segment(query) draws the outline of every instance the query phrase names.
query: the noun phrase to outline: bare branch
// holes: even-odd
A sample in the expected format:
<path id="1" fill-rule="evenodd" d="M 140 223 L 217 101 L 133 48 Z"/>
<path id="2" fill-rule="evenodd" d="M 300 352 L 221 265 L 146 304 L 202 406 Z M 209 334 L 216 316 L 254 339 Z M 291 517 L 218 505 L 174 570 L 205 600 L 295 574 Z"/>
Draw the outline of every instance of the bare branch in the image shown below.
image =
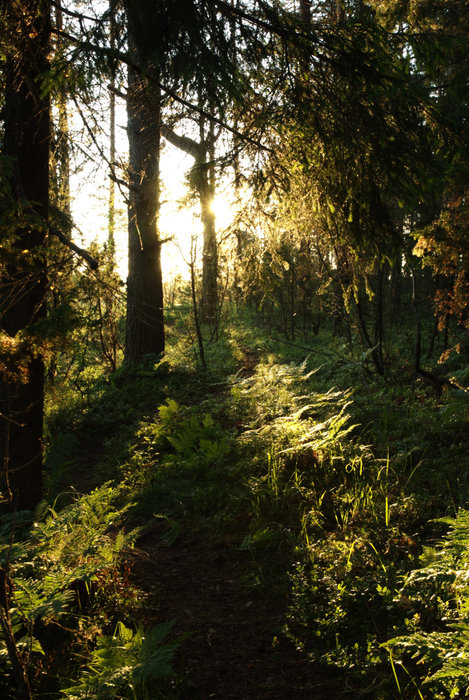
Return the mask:
<path id="1" fill-rule="evenodd" d="M 58 9 L 64 14 L 75 19 L 84 20 L 100 23 L 103 21 L 101 17 L 93 17 L 85 15 L 81 13 L 75 12 L 69 9 L 64 7 L 61 3 L 55 0 L 51 0 L 51 5 Z"/>
<path id="2" fill-rule="evenodd" d="M 48 229 L 50 233 L 58 238 L 61 242 L 63 244 L 75 253 L 86 261 L 92 270 L 98 269 L 99 265 L 97 261 L 85 250 L 81 248 L 76 244 L 61 231 L 57 227 L 49 225 Z"/>
<path id="3" fill-rule="evenodd" d="M 205 150 L 204 145 L 199 143 L 188 137 L 183 135 L 179 135 L 166 125 L 162 124 L 161 127 L 161 133 L 171 144 L 198 160 L 203 154 Z"/>

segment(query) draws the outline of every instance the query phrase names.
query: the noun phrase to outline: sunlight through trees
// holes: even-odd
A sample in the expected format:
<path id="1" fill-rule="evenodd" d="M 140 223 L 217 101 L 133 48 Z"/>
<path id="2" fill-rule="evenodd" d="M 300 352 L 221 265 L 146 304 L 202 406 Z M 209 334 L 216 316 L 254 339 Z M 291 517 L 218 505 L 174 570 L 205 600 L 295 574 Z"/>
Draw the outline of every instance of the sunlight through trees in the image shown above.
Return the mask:
<path id="1" fill-rule="evenodd" d="M 298 662 L 302 672 L 292 686 L 299 697 L 311 696 L 313 671 L 320 669 L 320 697 L 334 697 L 346 687 L 358 696 L 463 698 L 467 692 L 467 446 L 469 330 L 468 133 L 469 6 L 464 0 L 25 0 L 0 0 L 0 651 L 6 680 L 0 680 L 0 696 L 11 697 L 186 698 L 188 677 L 172 665 L 175 650 L 192 633 L 175 621 L 176 637 L 158 609 L 155 627 L 137 601 L 144 583 L 129 552 L 148 533 L 162 562 L 193 526 L 194 547 L 203 562 L 211 546 L 221 546 L 230 566 L 243 559 L 240 585 L 267 599 L 278 625 L 267 646 L 282 661 L 271 678 L 253 679 L 253 697 L 281 698 Z M 213 695 L 215 674 L 199 665 L 196 690 Z M 238 626 L 234 632 L 246 670 L 249 647 Z M 197 588 L 204 597 L 204 573 L 196 566 Z M 59 646 L 68 647 L 73 658 L 65 662 Z M 248 698 L 241 680 L 233 692 Z"/>

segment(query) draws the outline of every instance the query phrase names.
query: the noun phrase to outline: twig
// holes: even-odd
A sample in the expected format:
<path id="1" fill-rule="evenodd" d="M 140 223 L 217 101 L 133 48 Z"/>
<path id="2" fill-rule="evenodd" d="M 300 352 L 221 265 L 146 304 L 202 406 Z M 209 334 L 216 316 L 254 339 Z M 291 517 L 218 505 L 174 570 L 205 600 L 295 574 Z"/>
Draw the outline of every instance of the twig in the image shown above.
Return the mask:
<path id="1" fill-rule="evenodd" d="M 3 567 L 0 567 L 0 626 L 2 630 L 9 658 L 17 684 L 19 693 L 21 700 L 32 700 L 31 692 L 24 662 L 20 655 L 13 632 L 9 607 L 8 596 L 9 578 Z"/>
<path id="2" fill-rule="evenodd" d="M 312 348 L 304 346 L 271 336 L 269 336 L 269 339 L 277 342 L 301 349 L 313 354 L 317 354 L 325 356 L 335 360 L 334 356 L 329 353 L 323 351 L 313 350 Z"/>

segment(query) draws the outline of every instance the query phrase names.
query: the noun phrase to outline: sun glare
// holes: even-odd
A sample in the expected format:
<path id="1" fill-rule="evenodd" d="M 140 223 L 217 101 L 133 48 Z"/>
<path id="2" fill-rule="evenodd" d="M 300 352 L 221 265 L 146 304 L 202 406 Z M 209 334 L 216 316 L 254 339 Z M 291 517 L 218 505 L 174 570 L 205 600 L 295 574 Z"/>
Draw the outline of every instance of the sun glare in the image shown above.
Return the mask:
<path id="1" fill-rule="evenodd" d="M 199 209 L 196 204 L 187 208 L 179 209 L 166 203 L 162 208 L 159 224 L 161 238 L 167 240 L 162 250 L 162 260 L 165 279 L 170 279 L 177 275 L 188 278 L 191 253 L 191 244 L 195 236 L 195 244 L 193 248 L 196 265 L 201 264 L 202 244 L 202 224 L 200 218 Z M 233 222 L 235 211 L 228 192 L 222 192 L 212 200 L 211 209 L 215 216 L 217 233 L 223 231 Z"/>
<path id="2" fill-rule="evenodd" d="M 178 274 L 188 279 L 191 254 L 191 241 L 195 240 L 196 265 L 200 266 L 202 258 L 202 227 L 199 207 L 197 201 L 186 207 L 180 205 L 187 192 L 186 174 L 191 165 L 192 159 L 168 144 L 163 151 L 161 160 L 162 198 L 159 221 L 159 231 L 161 239 L 165 241 L 162 250 L 162 263 L 164 280 L 169 280 Z M 92 165 L 80 167 L 71 179 L 71 189 L 74 194 L 73 215 L 81 236 L 80 243 L 86 247 L 95 240 L 104 245 L 108 238 L 108 183 L 106 167 Z M 121 277 L 125 280 L 127 276 L 127 218 L 125 200 L 118 188 L 116 194 L 117 227 L 115 233 L 117 265 Z M 235 214 L 235 207 L 231 189 L 220 189 L 210 206 L 215 216 L 217 233 L 222 233 L 233 221 Z M 125 150 L 125 144 L 120 147 Z"/>
<path id="3" fill-rule="evenodd" d="M 216 220 L 217 230 L 225 230 L 232 222 L 235 215 L 233 203 L 228 192 L 225 191 L 217 195 L 213 200 L 211 204 L 211 209 L 215 216 Z"/>

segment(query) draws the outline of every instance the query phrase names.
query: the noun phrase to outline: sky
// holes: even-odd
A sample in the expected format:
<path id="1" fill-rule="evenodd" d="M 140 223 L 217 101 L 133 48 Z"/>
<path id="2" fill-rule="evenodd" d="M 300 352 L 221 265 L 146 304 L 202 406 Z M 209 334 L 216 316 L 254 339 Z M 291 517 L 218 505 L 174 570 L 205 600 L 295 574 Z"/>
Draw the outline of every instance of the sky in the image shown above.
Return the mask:
<path id="1" fill-rule="evenodd" d="M 161 167 L 162 201 L 159 223 L 160 236 L 163 240 L 171 237 L 172 241 L 165 243 L 162 250 L 162 267 L 165 281 L 177 274 L 189 278 L 189 271 L 184 259 L 189 260 L 191 236 L 202 234 L 202 229 L 197 205 L 181 207 L 180 201 L 187 192 L 185 177 L 193 162 L 192 158 L 170 144 L 165 143 L 162 151 L 160 167 Z M 108 222 L 107 217 L 109 189 L 108 166 L 100 160 L 84 163 L 80 169 L 71 175 L 72 211 L 73 217 L 79 231 L 74 234 L 75 238 L 80 237 L 78 243 L 87 248 L 94 240 L 102 244 L 106 242 L 108 235 Z M 116 185 L 116 254 L 119 273 L 124 281 L 127 275 L 127 213 L 124 199 Z M 214 206 L 218 229 L 222 230 L 229 226 L 234 216 L 230 203 L 229 192 L 221 191 L 215 199 Z M 120 150 L 126 149 L 126 144 L 121 139 Z"/>
<path id="2" fill-rule="evenodd" d="M 78 230 L 73 233 L 74 241 L 85 248 L 95 241 L 105 244 L 108 234 L 109 167 L 106 161 L 109 154 L 109 94 L 107 88 L 102 86 L 93 107 L 69 104 L 69 126 L 72 143 L 76 144 L 71 172 L 70 187 L 72 198 L 72 214 Z M 162 201 L 159 223 L 161 239 L 171 238 L 172 242 L 165 243 L 162 250 L 162 267 L 165 282 L 176 273 L 189 278 L 188 267 L 183 258 L 189 259 L 191 236 L 201 234 L 201 224 L 197 206 L 181 208 L 179 202 L 186 194 L 185 177 L 193 162 L 192 158 L 163 140 L 163 146 L 160 165 L 161 169 Z M 127 276 L 127 214 L 125 201 L 116 185 L 116 254 L 119 273 L 124 281 Z M 118 156 L 124 164 L 128 155 L 126 106 L 124 101 L 116 96 L 116 147 Z M 214 205 L 218 230 L 223 231 L 235 217 L 229 202 L 230 194 L 221 192 L 216 198 Z M 107 2 L 95 0 L 96 9 L 107 7 Z M 125 180 L 125 171 L 121 170 L 118 175 Z M 88 127 L 84 126 L 83 118 L 87 121 Z"/>
<path id="3" fill-rule="evenodd" d="M 71 190 L 73 199 L 72 210 L 74 219 L 82 239 L 80 243 L 86 247 L 95 241 L 102 244 L 106 242 L 108 235 L 107 205 L 109 193 L 109 181 L 107 169 L 90 164 L 84 166 L 82 170 L 71 177 Z M 162 238 L 174 237 L 185 250 L 186 239 L 190 240 L 191 232 L 197 232 L 200 227 L 195 218 L 195 211 L 179 209 L 177 202 L 184 194 L 184 172 L 190 165 L 188 158 L 184 159 L 178 151 L 172 148 L 173 153 L 167 152 L 162 160 L 163 203 L 160 220 L 160 234 Z M 116 253 L 119 272 L 124 280 L 127 274 L 127 213 L 124 199 L 116 186 Z M 163 248 L 163 260 L 165 273 L 170 276 L 183 269 L 184 265 L 176 245 L 168 243 Z"/>

